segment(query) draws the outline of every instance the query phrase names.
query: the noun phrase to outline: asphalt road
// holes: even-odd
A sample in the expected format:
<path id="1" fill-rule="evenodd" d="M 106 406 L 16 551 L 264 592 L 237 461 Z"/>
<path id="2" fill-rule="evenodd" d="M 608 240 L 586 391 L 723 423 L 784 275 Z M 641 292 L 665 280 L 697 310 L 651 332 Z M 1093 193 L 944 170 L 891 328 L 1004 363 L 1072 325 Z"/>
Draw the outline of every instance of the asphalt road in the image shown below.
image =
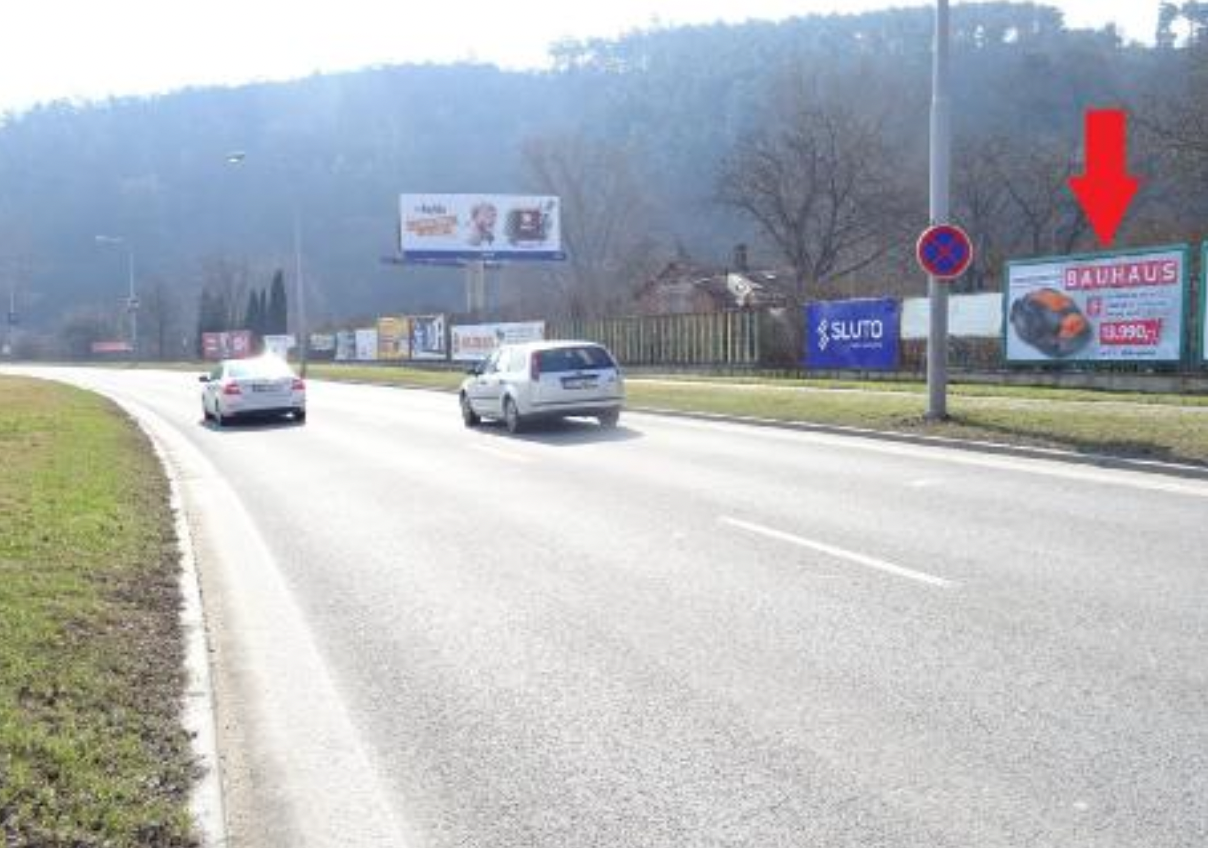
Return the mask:
<path id="1" fill-rule="evenodd" d="M 206 427 L 192 374 L 56 371 L 131 404 L 159 437 L 184 480 L 214 644 L 232 845 L 574 848 L 581 846 L 801 846 L 1146 848 L 1208 846 L 1208 483 L 845 438 L 629 415 L 615 433 L 577 422 L 513 438 L 497 427 L 465 431 L 450 395 L 312 382 L 308 425 Z"/>

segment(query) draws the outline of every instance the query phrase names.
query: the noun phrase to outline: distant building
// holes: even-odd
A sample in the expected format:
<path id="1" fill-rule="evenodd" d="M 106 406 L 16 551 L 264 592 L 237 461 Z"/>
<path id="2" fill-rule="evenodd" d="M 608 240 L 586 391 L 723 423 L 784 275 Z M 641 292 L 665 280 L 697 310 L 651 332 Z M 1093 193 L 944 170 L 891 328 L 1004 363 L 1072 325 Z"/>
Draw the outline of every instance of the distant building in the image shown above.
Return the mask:
<path id="1" fill-rule="evenodd" d="M 678 260 L 670 263 L 642 285 L 637 294 L 639 309 L 643 314 L 662 315 L 709 313 L 742 310 L 755 310 L 784 307 L 789 301 L 787 293 L 791 286 L 790 274 L 766 270 L 736 270 L 698 265 L 688 261 Z"/>

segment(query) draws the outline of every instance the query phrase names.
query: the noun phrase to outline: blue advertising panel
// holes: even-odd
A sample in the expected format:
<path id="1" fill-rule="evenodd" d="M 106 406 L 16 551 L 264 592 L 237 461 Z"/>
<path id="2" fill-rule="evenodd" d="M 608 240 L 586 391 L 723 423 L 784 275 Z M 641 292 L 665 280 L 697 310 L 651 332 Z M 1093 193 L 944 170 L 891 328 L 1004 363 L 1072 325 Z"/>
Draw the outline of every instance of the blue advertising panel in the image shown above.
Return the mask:
<path id="1" fill-rule="evenodd" d="M 899 351 L 899 302 L 891 298 L 809 303 L 805 308 L 806 332 L 805 366 L 812 369 L 838 369 L 891 370 L 897 367 Z"/>

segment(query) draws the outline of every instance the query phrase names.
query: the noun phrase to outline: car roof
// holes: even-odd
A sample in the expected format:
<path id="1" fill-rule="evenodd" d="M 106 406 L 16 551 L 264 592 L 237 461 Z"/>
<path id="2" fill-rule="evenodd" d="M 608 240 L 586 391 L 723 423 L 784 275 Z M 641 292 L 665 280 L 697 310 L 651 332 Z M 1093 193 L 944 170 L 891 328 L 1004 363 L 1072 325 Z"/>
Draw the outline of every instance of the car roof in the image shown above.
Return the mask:
<path id="1" fill-rule="evenodd" d="M 247 367 L 253 367 L 264 364 L 282 365 L 290 369 L 289 363 L 278 356 L 274 356 L 270 354 L 262 354 L 257 356 L 226 359 L 220 361 L 220 366 L 224 368 L 235 365 Z"/>
<path id="2" fill-rule="evenodd" d="M 501 345 L 501 347 L 518 348 L 537 351 L 559 349 L 574 347 L 589 346 L 605 348 L 603 344 L 599 342 L 584 340 L 558 340 L 550 341 L 534 341 Z"/>

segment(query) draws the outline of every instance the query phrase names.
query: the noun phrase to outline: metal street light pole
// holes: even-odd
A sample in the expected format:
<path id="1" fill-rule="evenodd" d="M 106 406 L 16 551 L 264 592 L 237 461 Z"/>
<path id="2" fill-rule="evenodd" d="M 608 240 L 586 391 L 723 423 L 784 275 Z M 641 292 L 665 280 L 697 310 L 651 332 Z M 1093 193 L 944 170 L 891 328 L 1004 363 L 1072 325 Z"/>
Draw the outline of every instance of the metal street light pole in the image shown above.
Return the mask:
<path id="1" fill-rule="evenodd" d="M 301 211 L 296 196 L 292 201 L 294 263 L 295 267 L 295 295 L 296 341 L 299 352 L 299 371 L 301 377 L 306 378 L 308 357 L 307 317 L 303 271 L 303 257 Z M 241 165 L 248 159 L 245 151 L 235 151 L 227 155 L 226 162 L 231 165 Z"/>
<path id="2" fill-rule="evenodd" d="M 299 351 L 299 371 L 302 378 L 307 377 L 308 346 L 306 305 L 304 292 L 301 219 L 299 208 L 295 200 L 293 211 L 294 234 L 296 315 L 298 334 L 297 343 Z"/>
<path id="3" fill-rule="evenodd" d="M 949 37 L 950 25 L 948 0 L 937 0 L 933 62 L 933 86 L 930 125 L 930 224 L 948 224 L 950 211 L 949 205 L 951 134 L 949 83 Z M 932 276 L 929 280 L 930 319 L 927 360 L 928 406 L 926 417 L 930 420 L 943 420 L 947 418 L 948 347 L 948 292 L 946 283 Z"/>

